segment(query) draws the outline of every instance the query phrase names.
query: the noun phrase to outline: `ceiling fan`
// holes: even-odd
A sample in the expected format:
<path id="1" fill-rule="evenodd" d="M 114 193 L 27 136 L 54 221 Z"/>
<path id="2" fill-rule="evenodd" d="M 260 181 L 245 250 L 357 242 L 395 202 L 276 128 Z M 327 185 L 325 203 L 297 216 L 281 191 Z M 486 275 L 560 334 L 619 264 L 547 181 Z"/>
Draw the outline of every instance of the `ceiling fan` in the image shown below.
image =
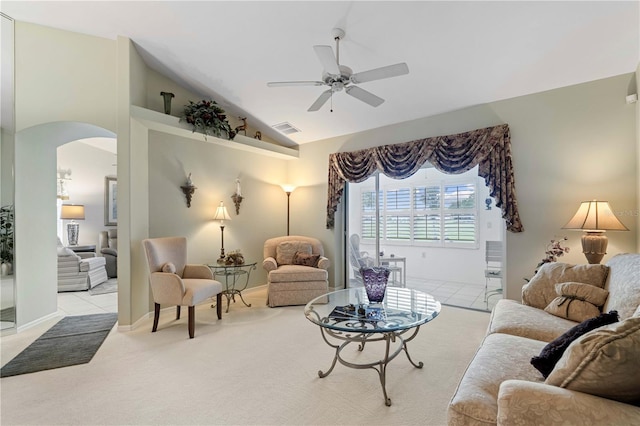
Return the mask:
<path id="1" fill-rule="evenodd" d="M 324 69 L 322 80 L 314 81 L 295 81 L 273 82 L 266 83 L 268 87 L 300 86 L 329 86 L 308 109 L 309 112 L 318 111 L 334 93 L 344 89 L 347 94 L 371 106 L 376 107 L 383 103 L 383 99 L 361 88 L 357 84 L 408 74 L 409 70 L 406 63 L 400 63 L 357 73 L 353 73 L 352 69 L 339 63 L 339 42 L 345 35 L 345 31 L 337 27 L 331 32 L 336 44 L 336 56 L 334 57 L 333 49 L 327 45 L 313 45 L 314 50 Z"/>

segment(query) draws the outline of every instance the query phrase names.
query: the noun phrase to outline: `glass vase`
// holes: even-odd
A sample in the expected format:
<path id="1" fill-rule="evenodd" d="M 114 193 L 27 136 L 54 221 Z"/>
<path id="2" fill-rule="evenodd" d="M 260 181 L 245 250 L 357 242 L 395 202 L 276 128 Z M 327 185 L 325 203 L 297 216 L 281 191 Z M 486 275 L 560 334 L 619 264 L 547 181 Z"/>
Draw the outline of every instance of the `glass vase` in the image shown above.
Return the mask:
<path id="1" fill-rule="evenodd" d="M 360 269 L 361 276 L 362 276 L 366 293 L 370 303 L 374 304 L 382 302 L 384 298 L 390 271 L 388 268 L 380 267 L 366 267 Z"/>

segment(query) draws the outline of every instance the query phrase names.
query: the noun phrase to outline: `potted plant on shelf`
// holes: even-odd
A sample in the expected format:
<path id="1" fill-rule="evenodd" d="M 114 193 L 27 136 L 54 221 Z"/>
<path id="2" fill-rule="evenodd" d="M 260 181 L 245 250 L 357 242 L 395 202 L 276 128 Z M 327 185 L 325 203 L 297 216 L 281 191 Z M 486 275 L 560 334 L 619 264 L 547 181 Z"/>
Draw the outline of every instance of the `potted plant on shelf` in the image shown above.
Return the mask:
<path id="1" fill-rule="evenodd" d="M 189 101 L 189 105 L 185 105 L 184 114 L 179 121 L 185 121 L 193 126 L 193 132 L 197 131 L 201 131 L 205 136 L 209 135 L 219 137 L 227 137 L 230 141 L 234 138 L 236 133 L 231 127 L 228 121 L 224 110 L 218 106 L 216 102 L 212 100 L 202 100 L 198 102 Z"/>

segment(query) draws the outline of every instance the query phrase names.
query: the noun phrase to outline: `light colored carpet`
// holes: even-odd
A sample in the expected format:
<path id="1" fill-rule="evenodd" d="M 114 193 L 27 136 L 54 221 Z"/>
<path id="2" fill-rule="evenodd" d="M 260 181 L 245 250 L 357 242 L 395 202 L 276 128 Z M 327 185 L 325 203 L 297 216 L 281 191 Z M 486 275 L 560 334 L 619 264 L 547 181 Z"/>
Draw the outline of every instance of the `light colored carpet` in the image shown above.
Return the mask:
<path id="1" fill-rule="evenodd" d="M 401 353 L 387 368 L 387 390 L 393 406 L 385 406 L 377 372 L 369 369 L 355 370 L 338 364 L 328 377 L 320 379 L 316 371 L 329 369 L 334 352 L 322 339 L 319 329 L 303 317 L 303 307 L 269 308 L 265 306 L 265 291 L 261 289 L 247 294 L 245 299 L 254 305 L 249 309 L 240 302 L 231 305 L 230 312 L 217 321 L 214 309 L 205 304 L 196 309 L 196 339 L 188 339 L 185 310 L 182 320 L 175 321 L 175 310 L 162 311 L 158 332 L 151 333 L 151 318 L 139 329 L 128 332 L 113 330 L 91 362 L 87 364 L 1 379 L 2 425 L 53 424 L 93 425 L 214 425 L 445 425 L 447 405 L 463 372 L 484 336 L 489 317 L 488 313 L 444 306 L 438 318 L 422 327 L 418 336 L 408 344 L 412 359 L 426 363 L 423 369 L 415 369 Z M 2 363 L 8 362 L 6 355 L 20 350 L 19 346 L 29 344 L 28 338 L 21 333 L 3 338 Z M 367 345 L 365 352 L 367 357 L 376 347 Z"/>

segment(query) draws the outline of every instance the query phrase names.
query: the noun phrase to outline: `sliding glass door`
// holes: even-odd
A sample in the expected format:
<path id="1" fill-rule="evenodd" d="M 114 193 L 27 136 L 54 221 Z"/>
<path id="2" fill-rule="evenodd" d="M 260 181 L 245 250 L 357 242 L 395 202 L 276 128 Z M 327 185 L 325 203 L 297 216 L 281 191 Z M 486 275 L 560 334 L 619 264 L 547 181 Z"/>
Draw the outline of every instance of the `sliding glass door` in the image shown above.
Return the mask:
<path id="1" fill-rule="evenodd" d="M 347 193 L 347 226 L 349 261 L 347 269 L 348 286 L 362 285 L 359 270 L 362 266 L 382 265 L 391 269 L 390 284 L 421 289 L 440 296 L 442 302 L 485 310 L 491 303 L 485 301 L 487 283 L 485 279 L 486 261 L 486 241 L 502 241 L 504 237 L 504 225 L 500 209 L 496 208 L 475 168 L 463 174 L 451 175 L 440 172 L 428 164 L 410 178 L 399 180 L 389 178 L 382 174 L 377 174 L 360 183 L 349 183 Z M 499 282 L 492 282 L 491 287 L 501 286 Z"/>

